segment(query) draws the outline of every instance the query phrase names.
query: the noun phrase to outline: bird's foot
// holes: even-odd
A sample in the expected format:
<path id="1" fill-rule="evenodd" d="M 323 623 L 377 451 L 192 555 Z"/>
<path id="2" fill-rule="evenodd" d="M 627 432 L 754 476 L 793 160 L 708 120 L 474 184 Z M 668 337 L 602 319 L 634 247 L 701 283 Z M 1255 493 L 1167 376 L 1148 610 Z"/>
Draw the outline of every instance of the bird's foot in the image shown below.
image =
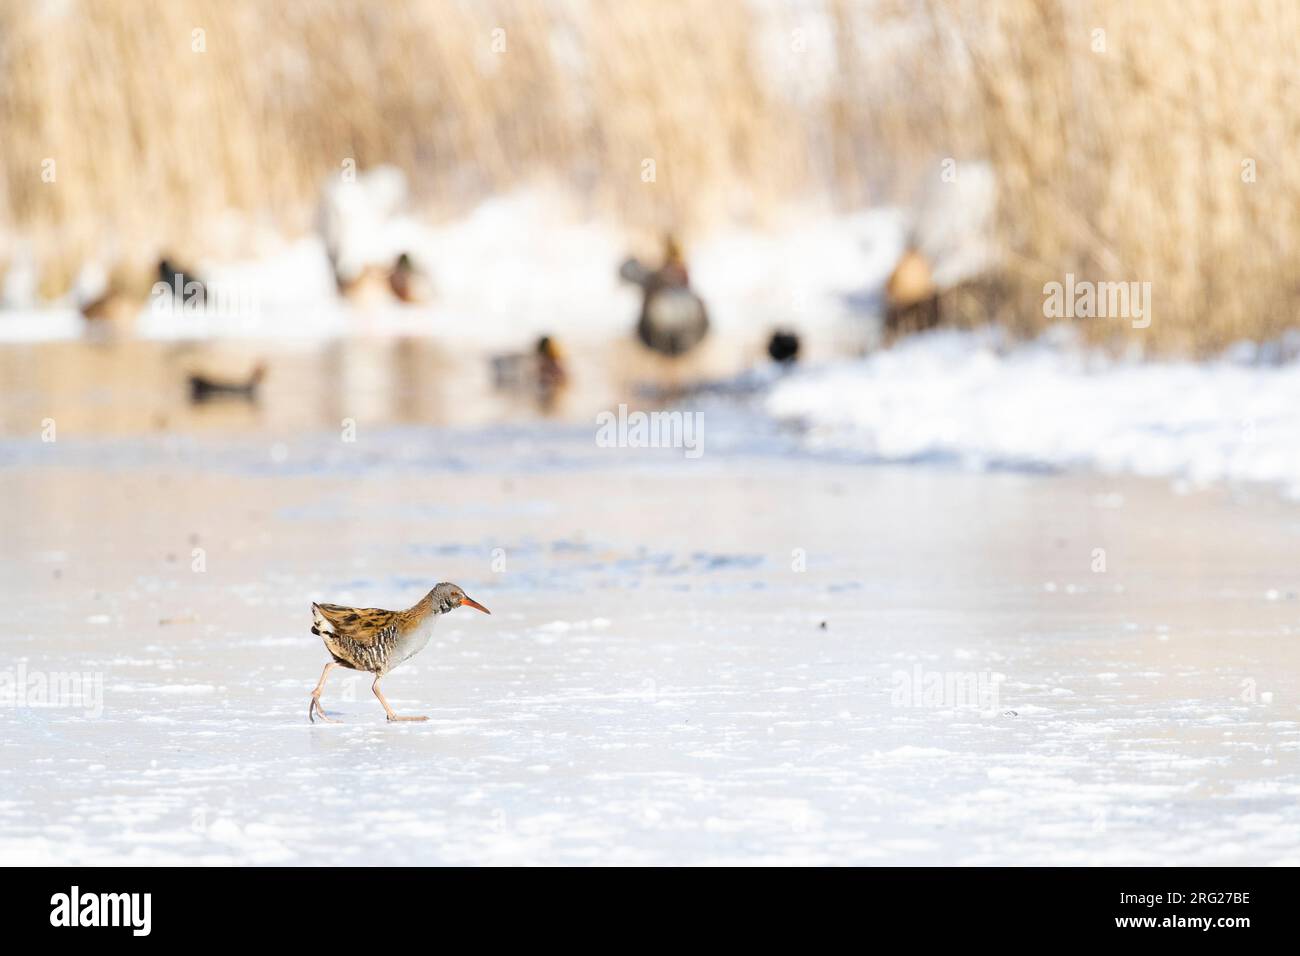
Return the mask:
<path id="1" fill-rule="evenodd" d="M 389 722 L 407 721 L 418 722 L 423 722 L 429 719 L 427 716 L 410 716 L 398 715 L 394 713 L 390 713 L 387 718 Z"/>
<path id="2" fill-rule="evenodd" d="M 326 715 L 318 697 L 312 696 L 309 708 L 309 720 L 313 723 L 317 715 L 324 721 L 338 723 L 339 721 Z"/>

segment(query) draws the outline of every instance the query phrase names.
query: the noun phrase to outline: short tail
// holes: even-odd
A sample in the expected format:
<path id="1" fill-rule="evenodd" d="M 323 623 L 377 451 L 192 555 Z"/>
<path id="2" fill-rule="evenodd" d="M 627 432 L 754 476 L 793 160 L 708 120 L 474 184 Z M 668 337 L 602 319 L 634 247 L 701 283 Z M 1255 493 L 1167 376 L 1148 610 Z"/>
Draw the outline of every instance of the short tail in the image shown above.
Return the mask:
<path id="1" fill-rule="evenodd" d="M 320 636 L 334 633 L 334 628 L 331 622 L 326 618 L 318 605 L 313 602 L 312 607 L 313 616 L 312 633 Z"/>

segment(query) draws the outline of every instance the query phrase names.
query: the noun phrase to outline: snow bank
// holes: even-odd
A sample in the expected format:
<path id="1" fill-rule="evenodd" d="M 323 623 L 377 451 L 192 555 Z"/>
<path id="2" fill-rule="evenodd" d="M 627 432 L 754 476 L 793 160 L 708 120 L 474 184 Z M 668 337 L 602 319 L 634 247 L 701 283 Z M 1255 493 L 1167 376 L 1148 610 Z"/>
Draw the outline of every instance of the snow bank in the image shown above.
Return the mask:
<path id="1" fill-rule="evenodd" d="M 1256 347 L 1243 345 L 1221 360 L 1206 363 L 1117 360 L 1079 347 L 1062 329 L 1034 343 L 1007 347 L 995 332 L 967 333 L 945 332 L 919 336 L 862 360 L 805 370 L 778 383 L 764 399 L 765 411 L 778 419 L 803 424 L 808 444 L 884 461 L 952 460 L 971 468 L 1088 469 L 1180 478 L 1199 483 L 1221 480 L 1283 483 L 1292 494 L 1300 494 L 1300 367 L 1293 363 L 1264 364 Z"/>
<path id="2" fill-rule="evenodd" d="M 268 240 L 258 256 L 244 261 L 194 263 L 199 278 L 246 306 L 231 314 L 157 314 L 143 302 L 133 334 L 145 339 L 270 338 L 324 338 L 372 334 L 445 335 L 473 328 L 476 347 L 515 346 L 545 331 L 573 339 L 627 334 L 639 309 L 638 291 L 618 279 L 618 267 L 630 251 L 628 237 L 614 223 L 577 217 L 563 197 L 532 190 L 485 201 L 463 218 L 434 225 L 388 209 L 370 214 L 369 187 L 351 183 L 354 189 L 328 192 L 322 215 L 326 239 L 314 235 L 295 240 Z M 903 247 L 903 216 L 885 208 L 840 217 L 809 210 L 791 210 L 785 226 L 762 232 L 733 229 L 686 239 L 692 279 L 709 306 L 715 331 L 766 335 L 777 323 L 807 332 L 843 325 L 858 328 Z M 332 242 L 347 273 L 367 264 L 389 263 L 403 251 L 431 278 L 434 294 L 428 306 L 405 306 L 395 301 L 360 308 L 338 298 L 326 244 Z M 66 301 L 41 307 L 12 298 L 0 314 L 0 341 L 76 338 L 85 330 L 72 295 Z"/>

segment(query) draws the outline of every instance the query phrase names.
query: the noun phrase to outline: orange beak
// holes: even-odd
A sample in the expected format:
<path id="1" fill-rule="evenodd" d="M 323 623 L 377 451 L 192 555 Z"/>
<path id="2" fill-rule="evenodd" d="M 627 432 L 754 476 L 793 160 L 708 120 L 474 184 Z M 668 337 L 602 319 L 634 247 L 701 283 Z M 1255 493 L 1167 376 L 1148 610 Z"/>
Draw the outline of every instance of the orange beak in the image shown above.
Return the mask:
<path id="1" fill-rule="evenodd" d="M 467 596 L 464 596 L 461 602 L 463 606 L 468 606 L 490 615 L 491 613 L 487 608 Z"/>

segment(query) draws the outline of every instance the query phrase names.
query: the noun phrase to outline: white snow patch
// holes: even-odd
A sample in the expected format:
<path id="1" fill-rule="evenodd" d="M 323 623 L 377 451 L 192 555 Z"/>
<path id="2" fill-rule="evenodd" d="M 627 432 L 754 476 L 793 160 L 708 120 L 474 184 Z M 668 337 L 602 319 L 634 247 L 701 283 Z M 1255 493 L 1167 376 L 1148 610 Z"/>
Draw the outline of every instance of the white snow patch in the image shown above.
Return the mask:
<path id="1" fill-rule="evenodd" d="M 1282 483 L 1292 494 L 1300 494 L 1300 375 L 1295 364 L 1252 364 L 1226 358 L 1205 363 L 1114 359 L 1078 346 L 1067 334 L 1055 333 L 1030 344 L 1006 346 L 995 331 L 936 333 L 918 336 L 862 360 L 809 369 L 778 383 L 766 399 L 766 411 L 778 419 L 803 423 L 811 446 L 857 454 L 884 461 L 951 460 L 970 468 L 1078 469 L 1176 478 L 1200 484 L 1224 480 Z"/>
<path id="2" fill-rule="evenodd" d="M 489 199 L 461 218 L 442 223 L 423 222 L 402 209 L 385 175 L 330 190 L 322 216 L 348 222 L 338 253 L 344 272 L 390 263 L 403 251 L 430 277 L 434 296 L 428 305 L 408 306 L 393 301 L 355 308 L 338 297 L 325 239 L 315 234 L 292 240 L 269 236 L 247 261 L 195 263 L 197 275 L 245 305 L 232 315 L 177 314 L 141 304 L 134 335 L 146 339 L 243 338 L 319 339 L 345 336 L 452 335 L 471 315 L 477 347 L 513 346 L 541 332 L 558 332 L 570 340 L 624 335 L 636 320 L 639 292 L 618 278 L 618 267 L 630 252 L 629 237 L 612 222 L 578 216 L 566 198 L 532 189 Z M 804 331 L 839 327 L 855 335 L 868 297 L 879 292 L 903 248 L 904 214 L 891 208 L 841 215 L 803 207 L 789 211 L 782 223 L 765 231 L 724 229 L 686 239 L 693 283 L 708 304 L 714 330 L 753 335 L 778 323 Z M 12 296 L 0 316 L 0 341 L 67 339 L 81 337 L 87 325 L 70 301 L 42 304 L 25 294 Z"/>

